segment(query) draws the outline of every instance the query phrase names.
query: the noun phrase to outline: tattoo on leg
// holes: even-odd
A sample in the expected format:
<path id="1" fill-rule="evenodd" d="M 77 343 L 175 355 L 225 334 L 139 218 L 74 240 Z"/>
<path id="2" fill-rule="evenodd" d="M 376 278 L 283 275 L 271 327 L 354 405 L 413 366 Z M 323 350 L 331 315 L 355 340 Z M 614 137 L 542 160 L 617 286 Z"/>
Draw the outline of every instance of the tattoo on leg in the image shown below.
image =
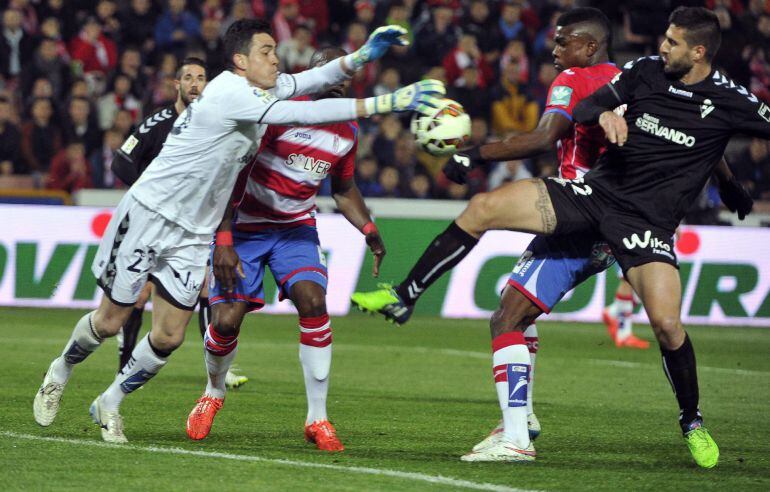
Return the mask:
<path id="1" fill-rule="evenodd" d="M 556 223 L 556 217 L 548 195 L 547 188 L 543 180 L 539 179 L 532 180 L 533 181 L 538 191 L 538 197 L 535 206 L 540 215 L 543 229 L 542 233 L 551 234 L 555 231 Z"/>

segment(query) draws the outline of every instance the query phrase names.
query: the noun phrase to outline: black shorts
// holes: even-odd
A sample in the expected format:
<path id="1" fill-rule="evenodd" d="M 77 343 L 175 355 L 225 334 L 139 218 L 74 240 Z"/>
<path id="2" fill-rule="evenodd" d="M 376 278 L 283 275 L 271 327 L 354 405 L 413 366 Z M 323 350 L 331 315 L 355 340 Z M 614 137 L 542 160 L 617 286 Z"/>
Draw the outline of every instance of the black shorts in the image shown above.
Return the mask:
<path id="1" fill-rule="evenodd" d="M 567 235 L 595 233 L 607 242 L 625 275 L 630 268 L 652 262 L 663 262 L 678 268 L 678 262 L 674 248 L 674 231 L 654 225 L 639 215 L 620 209 L 613 203 L 597 193 L 581 179 L 569 180 L 558 178 L 545 178 L 545 183 L 556 215 L 557 223 L 554 234 Z"/>

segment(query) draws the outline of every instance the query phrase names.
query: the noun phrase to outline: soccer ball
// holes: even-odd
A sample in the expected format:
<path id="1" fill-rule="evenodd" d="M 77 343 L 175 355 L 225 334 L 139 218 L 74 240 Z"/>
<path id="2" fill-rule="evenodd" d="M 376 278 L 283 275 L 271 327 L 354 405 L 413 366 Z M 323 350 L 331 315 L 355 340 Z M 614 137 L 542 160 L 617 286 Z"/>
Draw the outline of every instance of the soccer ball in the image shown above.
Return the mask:
<path id="1" fill-rule="evenodd" d="M 442 99 L 438 108 L 433 112 L 427 115 L 417 114 L 412 118 L 410 128 L 417 144 L 424 150 L 430 154 L 439 156 L 453 154 L 469 140 L 471 129 L 471 123 L 470 118 L 459 103 L 450 99 Z"/>

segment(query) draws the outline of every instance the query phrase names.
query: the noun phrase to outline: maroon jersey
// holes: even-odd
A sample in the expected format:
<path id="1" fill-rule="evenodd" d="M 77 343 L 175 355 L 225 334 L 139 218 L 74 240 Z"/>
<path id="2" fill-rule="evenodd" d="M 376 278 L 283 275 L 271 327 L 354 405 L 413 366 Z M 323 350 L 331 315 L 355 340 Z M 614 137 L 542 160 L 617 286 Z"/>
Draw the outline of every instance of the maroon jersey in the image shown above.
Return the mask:
<path id="1" fill-rule="evenodd" d="M 574 108 L 580 101 L 611 81 L 620 71 L 613 63 L 604 63 L 583 68 L 576 67 L 565 70 L 558 75 L 551 85 L 544 114 L 553 112 L 557 112 L 572 121 L 572 112 Z M 560 177 L 571 179 L 580 177 L 593 167 L 597 159 L 606 149 L 606 139 L 604 131 L 599 125 L 590 126 L 574 123 L 568 136 L 561 138 L 557 144 L 558 157 L 560 162 L 559 171 Z"/>

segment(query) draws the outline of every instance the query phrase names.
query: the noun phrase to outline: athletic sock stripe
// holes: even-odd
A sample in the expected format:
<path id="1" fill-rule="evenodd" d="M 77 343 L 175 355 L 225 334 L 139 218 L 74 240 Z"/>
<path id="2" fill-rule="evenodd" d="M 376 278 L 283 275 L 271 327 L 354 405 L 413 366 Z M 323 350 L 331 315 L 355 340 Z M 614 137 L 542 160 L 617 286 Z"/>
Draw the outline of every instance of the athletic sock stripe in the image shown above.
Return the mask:
<path id="1" fill-rule="evenodd" d="M 301 332 L 300 337 L 300 343 L 303 345 L 321 348 L 328 346 L 332 343 L 332 331 L 330 327 L 328 327 L 320 331 L 308 332 Z"/>
<path id="2" fill-rule="evenodd" d="M 492 340 L 492 348 L 493 352 L 497 351 L 508 346 L 521 344 L 525 346 L 526 342 L 522 332 L 518 331 L 514 331 L 505 333 L 504 333 L 496 337 Z"/>
<path id="3" fill-rule="evenodd" d="M 440 262 L 431 270 L 430 270 L 421 281 L 424 285 L 427 281 L 433 274 L 447 263 L 455 258 L 465 250 L 466 246 L 462 244 L 456 251 L 446 258 Z"/>
<path id="4" fill-rule="evenodd" d="M 502 364 L 493 367 L 493 375 L 495 383 L 504 382 L 508 382 L 507 371 L 507 364 Z"/>
<path id="5" fill-rule="evenodd" d="M 299 323 L 301 328 L 313 329 L 322 327 L 329 322 L 329 317 L 328 313 L 323 315 L 315 317 L 299 317 Z"/>

